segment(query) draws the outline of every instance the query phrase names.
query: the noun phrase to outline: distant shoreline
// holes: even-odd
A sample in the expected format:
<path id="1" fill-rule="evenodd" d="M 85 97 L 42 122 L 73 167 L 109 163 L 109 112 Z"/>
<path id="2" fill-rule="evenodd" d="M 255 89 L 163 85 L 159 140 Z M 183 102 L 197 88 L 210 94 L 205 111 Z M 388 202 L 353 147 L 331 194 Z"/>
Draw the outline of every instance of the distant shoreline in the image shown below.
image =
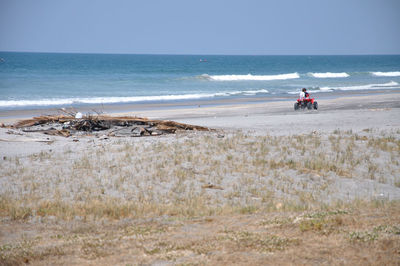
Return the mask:
<path id="1" fill-rule="evenodd" d="M 130 103 L 114 104 L 100 104 L 56 107 L 7 110 L 0 110 L 0 123 L 8 124 L 20 119 L 25 119 L 37 116 L 62 113 L 61 108 L 72 109 L 83 113 L 90 114 L 103 113 L 112 115 L 123 114 L 152 116 L 152 118 L 161 118 L 171 119 L 168 117 L 164 117 L 163 114 L 170 113 L 182 114 L 183 118 L 185 111 L 190 110 L 190 113 L 195 113 L 200 110 L 205 110 L 208 108 L 216 108 L 229 110 L 233 106 L 238 107 L 265 106 L 266 109 L 273 105 L 285 106 L 286 111 L 293 111 L 293 103 L 297 100 L 297 95 L 277 96 L 272 95 L 265 97 L 239 97 L 220 99 L 204 99 L 175 101 Z M 400 89 L 391 89 L 389 90 L 348 91 L 337 91 L 333 93 L 317 93 L 312 95 L 316 100 L 330 102 L 339 100 L 343 98 L 353 98 L 356 103 L 363 103 L 362 98 L 367 97 L 370 101 L 372 97 L 377 97 L 377 101 L 383 98 L 397 98 L 400 94 Z"/>

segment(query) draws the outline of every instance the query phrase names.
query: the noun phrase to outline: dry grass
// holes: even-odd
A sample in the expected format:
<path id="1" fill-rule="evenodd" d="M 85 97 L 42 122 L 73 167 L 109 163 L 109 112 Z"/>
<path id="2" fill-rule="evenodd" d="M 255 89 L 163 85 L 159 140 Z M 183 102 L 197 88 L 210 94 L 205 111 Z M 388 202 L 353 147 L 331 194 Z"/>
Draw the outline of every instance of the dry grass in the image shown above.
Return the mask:
<path id="1" fill-rule="evenodd" d="M 15 219 L 25 219 L 33 215 L 60 217 L 64 219 L 72 219 L 76 216 L 99 218 L 105 217 L 113 219 L 170 214 L 195 216 L 230 212 L 234 210 L 276 210 L 277 203 L 284 210 L 308 209 L 341 201 L 345 192 L 337 191 L 342 178 L 354 180 L 353 186 L 369 180 L 398 187 L 400 141 L 393 136 L 378 138 L 337 131 L 333 135 L 323 136 L 313 134 L 282 137 L 249 135 L 238 133 L 220 139 L 211 134 L 205 134 L 193 137 L 174 137 L 167 140 L 159 139 L 142 143 L 125 140 L 97 145 L 78 154 L 66 148 L 64 152 L 43 152 L 22 158 L 16 157 L 1 161 L 1 175 L 8 180 L 1 190 L 1 214 Z M 350 188 L 346 195 L 349 201 L 361 197 L 372 198 L 377 185 L 373 185 L 367 195 L 357 195 L 355 190 Z M 224 189 L 218 192 L 202 188 L 209 183 Z"/>
<path id="2" fill-rule="evenodd" d="M 0 252 L 3 265 L 28 262 L 51 264 L 63 263 L 84 264 L 128 264 L 134 257 L 137 264 L 168 261 L 178 264 L 264 264 L 266 260 L 276 263 L 358 264 L 395 263 L 399 258 L 399 241 L 400 207 L 399 203 L 400 149 L 399 132 L 386 132 L 379 138 L 373 130 L 368 129 L 358 133 L 336 131 L 329 135 L 263 136 L 238 132 L 228 134 L 223 138 L 216 137 L 215 133 L 188 134 L 148 139 L 113 139 L 108 142 L 96 141 L 77 152 L 74 146 L 67 146 L 61 151 L 44 151 L 24 157 L 4 157 L 0 164 L 0 212 L 3 228 L 0 233 Z M 22 235 L 23 230 L 34 232 L 30 236 Z M 6 234 L 15 232 L 12 238 Z"/>
<path id="3" fill-rule="evenodd" d="M 387 203 L 379 205 L 358 202 L 351 204 L 345 209 L 322 210 L 310 212 L 277 212 L 240 215 L 241 214 L 209 216 L 198 218 L 181 218 L 166 216 L 153 220 L 129 220 L 104 224 L 77 222 L 64 223 L 61 227 L 54 223 L 35 224 L 36 232 L 28 236 L 21 234 L 10 243 L 3 243 L 0 247 L 2 265 L 13 265 L 29 262 L 35 264 L 109 264 L 126 265 L 134 261 L 134 265 L 171 262 L 175 264 L 239 264 L 264 265 L 266 261 L 272 264 L 309 264 L 317 261 L 323 264 L 377 264 L 394 265 L 398 264 L 400 245 L 400 224 L 399 203 Z M 3 234 L 16 229 L 21 232 L 31 230 L 34 225 L 27 223 L 7 222 L 2 229 Z"/>

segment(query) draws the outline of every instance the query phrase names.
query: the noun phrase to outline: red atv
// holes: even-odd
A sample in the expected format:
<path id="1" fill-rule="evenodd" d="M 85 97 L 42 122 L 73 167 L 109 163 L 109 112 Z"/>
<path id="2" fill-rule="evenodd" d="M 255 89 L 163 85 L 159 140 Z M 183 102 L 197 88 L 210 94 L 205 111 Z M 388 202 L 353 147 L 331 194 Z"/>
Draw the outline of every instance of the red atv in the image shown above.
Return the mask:
<path id="1" fill-rule="evenodd" d="M 304 109 L 306 108 L 310 110 L 313 109 L 317 110 L 318 109 L 318 105 L 317 100 L 316 102 L 314 98 L 309 98 L 307 97 L 302 100 L 298 98 L 296 103 L 294 103 L 294 110 L 298 110 L 299 108 Z"/>

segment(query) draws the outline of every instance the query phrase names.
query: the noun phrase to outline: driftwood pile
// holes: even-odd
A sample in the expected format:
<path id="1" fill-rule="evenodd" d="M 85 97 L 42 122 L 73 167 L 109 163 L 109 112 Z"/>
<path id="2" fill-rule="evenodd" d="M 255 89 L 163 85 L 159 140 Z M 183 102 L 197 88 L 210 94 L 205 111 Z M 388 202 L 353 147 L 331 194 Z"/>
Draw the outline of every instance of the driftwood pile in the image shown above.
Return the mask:
<path id="1" fill-rule="evenodd" d="M 109 136 L 129 136 L 133 137 L 148 136 L 156 136 L 166 134 L 172 134 L 179 130 L 187 130 L 208 131 L 209 129 L 205 127 L 198 126 L 180 123 L 172 121 L 152 120 L 145 118 L 135 117 L 129 116 L 115 117 L 103 115 L 90 116 L 84 116 L 81 118 L 75 118 L 74 116 L 66 115 L 48 115 L 31 118 L 33 119 L 23 120 L 9 127 L 19 129 L 20 129 L 24 132 L 41 132 L 45 134 L 68 137 L 72 135 L 87 134 L 91 134 L 95 135 L 99 133 Z"/>

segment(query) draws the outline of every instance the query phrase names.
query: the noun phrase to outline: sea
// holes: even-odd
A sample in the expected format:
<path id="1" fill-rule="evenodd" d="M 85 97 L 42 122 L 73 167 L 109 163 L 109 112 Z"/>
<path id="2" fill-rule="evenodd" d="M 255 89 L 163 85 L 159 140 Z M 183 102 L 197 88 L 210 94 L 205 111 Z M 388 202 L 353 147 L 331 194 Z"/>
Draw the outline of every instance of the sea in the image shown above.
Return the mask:
<path id="1" fill-rule="evenodd" d="M 302 87 L 306 88 L 313 96 L 334 95 L 344 91 L 364 92 L 384 90 L 400 90 L 400 55 L 360 55 L 338 56 L 254 56 L 210 55 L 159 55 L 40 53 L 0 52 L 0 110 L 70 107 L 97 105 L 144 103 L 166 103 L 243 98 L 255 99 L 273 97 L 296 97 Z"/>

